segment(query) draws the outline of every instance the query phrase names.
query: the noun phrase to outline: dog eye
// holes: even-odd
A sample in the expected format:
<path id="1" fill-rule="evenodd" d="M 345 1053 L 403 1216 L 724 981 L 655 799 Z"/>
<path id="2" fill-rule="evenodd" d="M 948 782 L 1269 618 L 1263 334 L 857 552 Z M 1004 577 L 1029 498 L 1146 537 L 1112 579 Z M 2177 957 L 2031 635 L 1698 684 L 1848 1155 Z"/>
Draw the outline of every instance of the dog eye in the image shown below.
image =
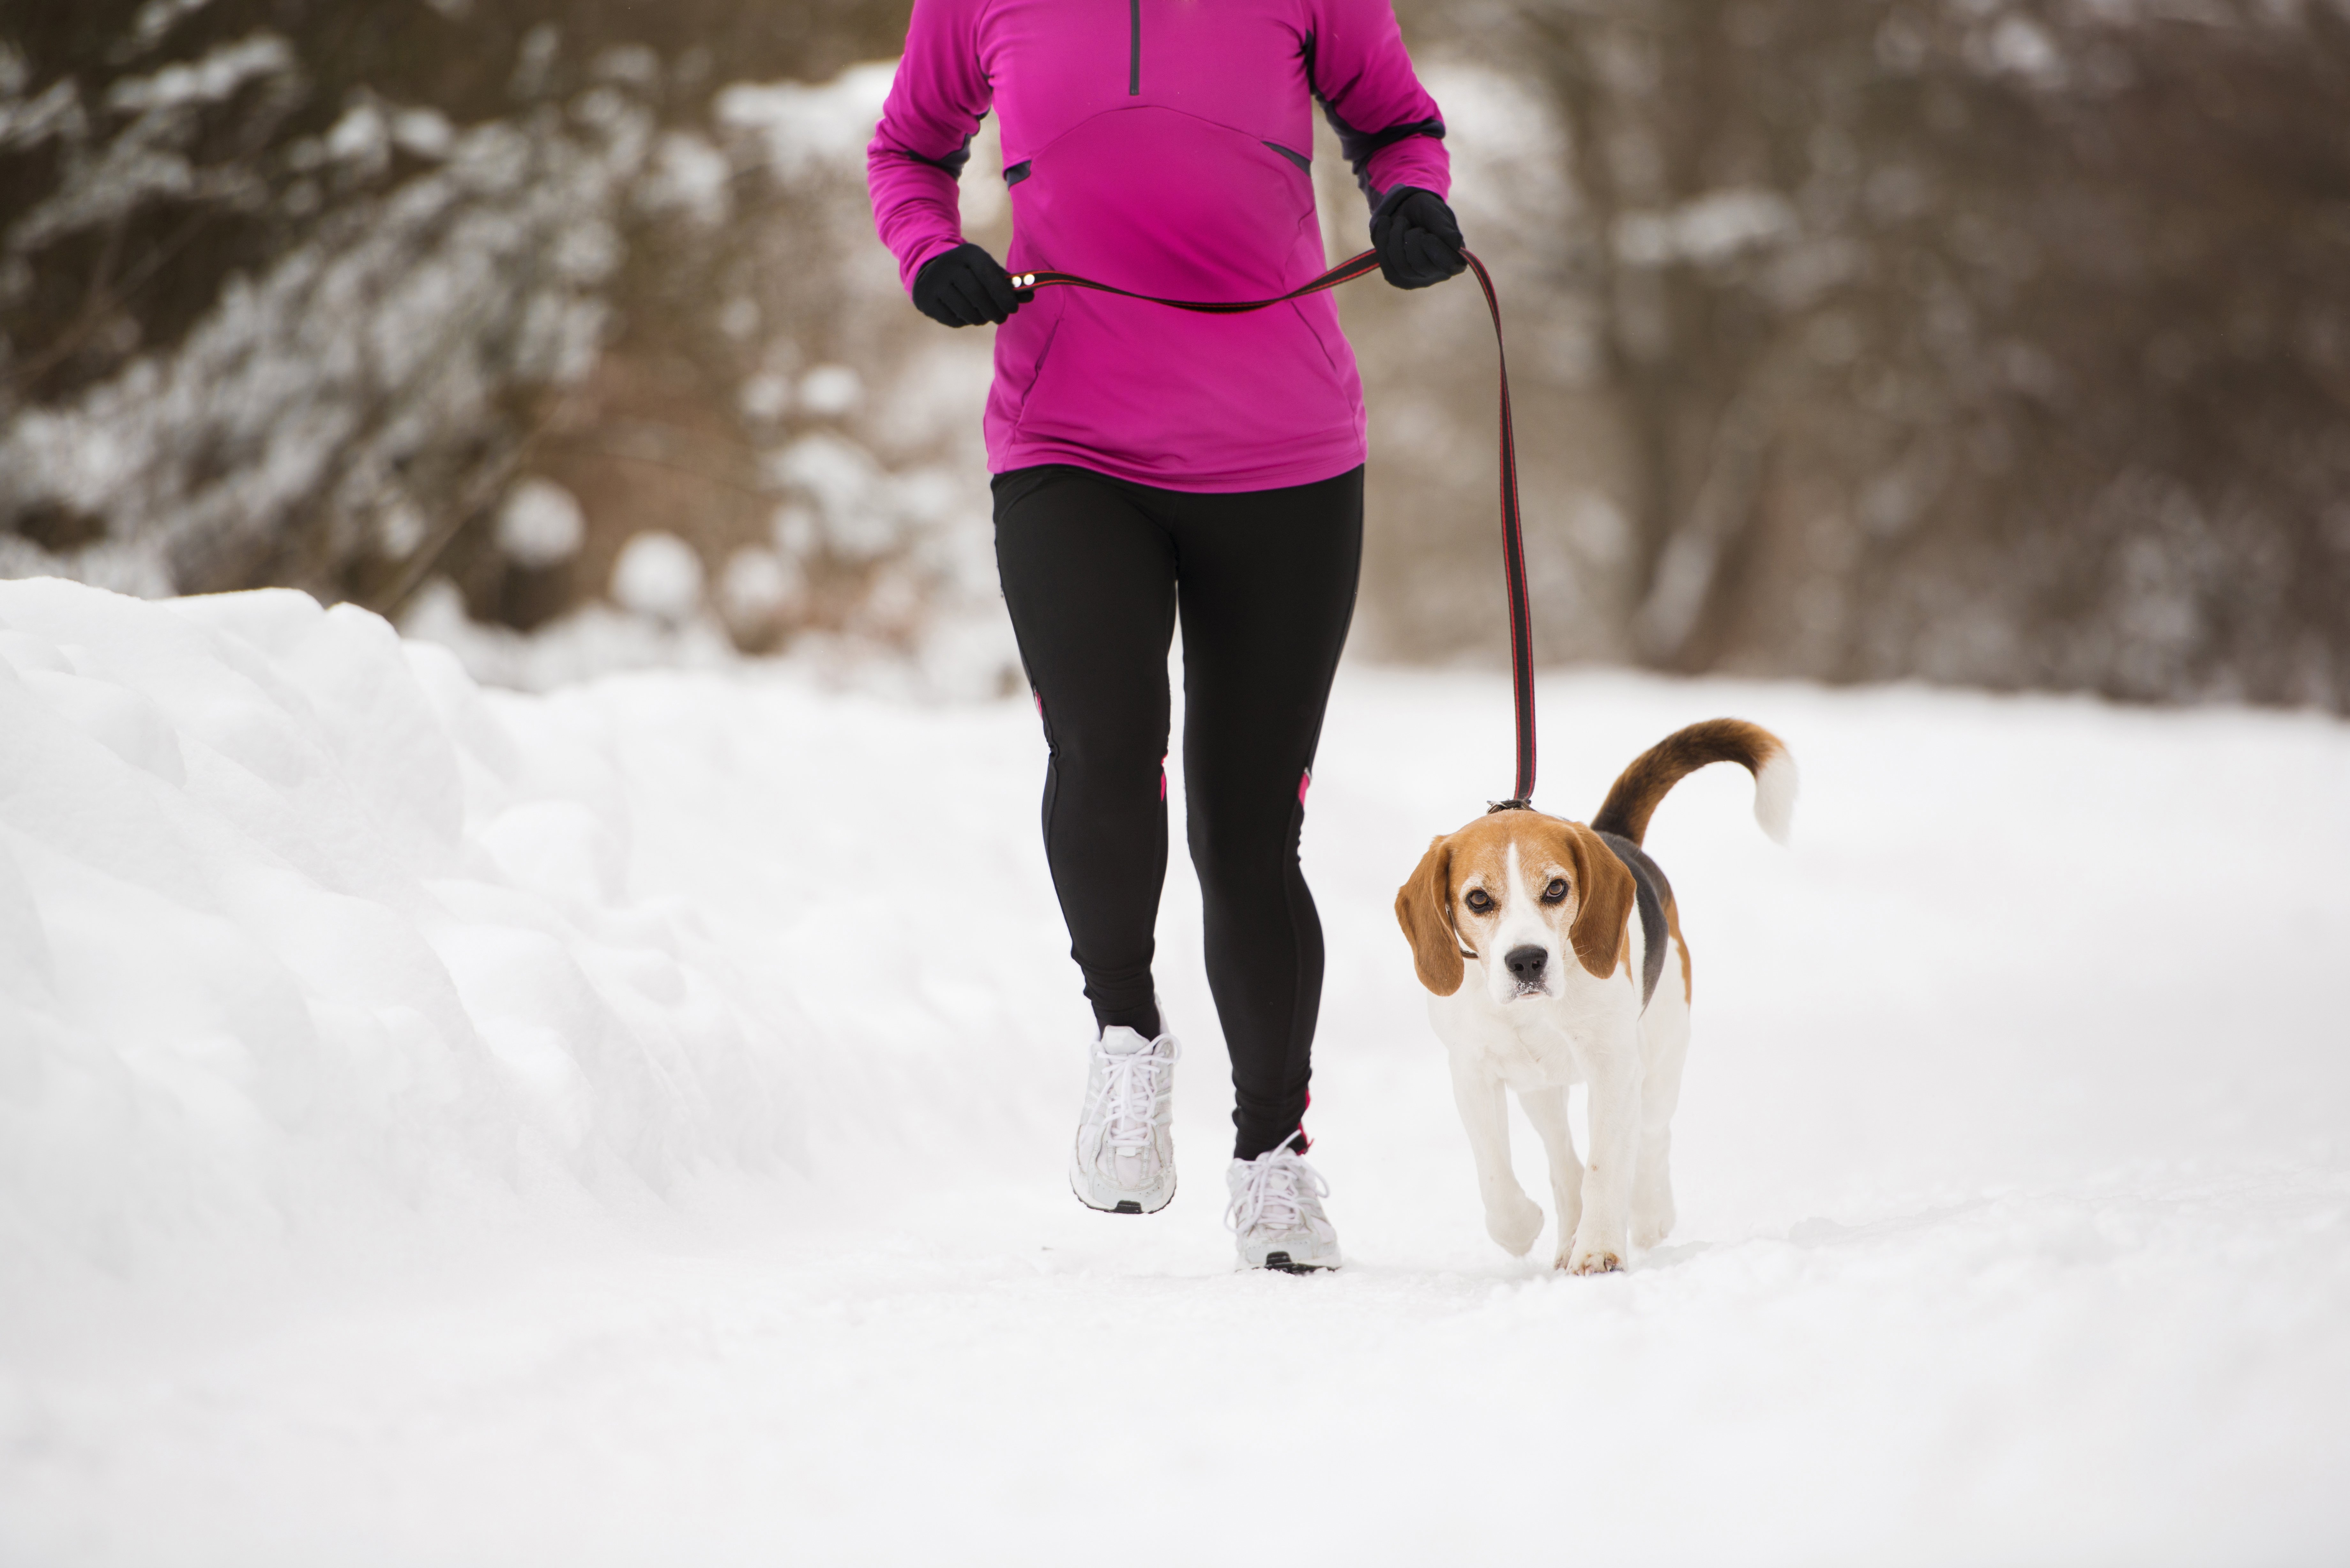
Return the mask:
<path id="1" fill-rule="evenodd" d="M 1471 888 L 1465 896 L 1464 901 L 1469 909 L 1474 912 L 1482 913 L 1492 909 L 1492 900 L 1483 890 Z"/>
<path id="2" fill-rule="evenodd" d="M 1567 882 L 1562 878 L 1553 878 L 1547 885 L 1542 896 L 1542 901 L 1546 904 L 1557 904 L 1565 898 L 1569 890 Z"/>

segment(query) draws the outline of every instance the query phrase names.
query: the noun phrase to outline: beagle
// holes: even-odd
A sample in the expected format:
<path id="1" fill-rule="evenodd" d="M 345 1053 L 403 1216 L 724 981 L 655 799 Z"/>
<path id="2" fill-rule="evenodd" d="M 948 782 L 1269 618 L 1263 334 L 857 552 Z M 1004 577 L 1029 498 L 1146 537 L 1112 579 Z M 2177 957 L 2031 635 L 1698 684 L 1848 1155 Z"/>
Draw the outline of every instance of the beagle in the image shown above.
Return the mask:
<path id="1" fill-rule="evenodd" d="M 1726 718 L 1686 727 L 1641 755 L 1620 774 L 1589 826 L 1514 807 L 1501 807 L 1432 843 L 1395 901 L 1436 1033 L 1448 1049 L 1456 1102 L 1471 1144 L 1490 1236 L 1513 1256 L 1529 1251 L 1543 1226 L 1543 1210 L 1521 1188 L 1510 1166 L 1504 1087 L 1513 1091 L 1548 1150 L 1558 1224 L 1556 1266 L 1580 1275 L 1621 1269 L 1632 1247 L 1653 1248 L 1672 1230 L 1675 1215 L 1669 1169 L 1670 1134 L 1689 1036 L 1691 965 L 1670 884 L 1640 846 L 1654 810 L 1676 782 L 1711 762 L 1736 761 L 1755 777 L 1755 817 L 1770 837 L 1784 843 L 1797 790 L 1797 770 L 1783 742 L 1756 725 Z M 1587 1084 L 1591 1164 L 1580 1163 L 1568 1123 L 1566 1089 Z"/>

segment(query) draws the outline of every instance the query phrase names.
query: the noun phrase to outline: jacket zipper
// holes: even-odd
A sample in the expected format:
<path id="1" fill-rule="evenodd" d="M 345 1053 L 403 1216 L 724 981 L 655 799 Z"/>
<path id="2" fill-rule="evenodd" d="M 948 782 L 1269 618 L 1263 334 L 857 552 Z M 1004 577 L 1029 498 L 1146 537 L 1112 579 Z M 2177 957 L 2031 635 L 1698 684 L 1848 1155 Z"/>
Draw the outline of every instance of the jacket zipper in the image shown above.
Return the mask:
<path id="1" fill-rule="evenodd" d="M 1141 57 L 1140 18 L 1140 0 L 1129 0 L 1130 34 L 1128 96 L 1139 96 Z"/>

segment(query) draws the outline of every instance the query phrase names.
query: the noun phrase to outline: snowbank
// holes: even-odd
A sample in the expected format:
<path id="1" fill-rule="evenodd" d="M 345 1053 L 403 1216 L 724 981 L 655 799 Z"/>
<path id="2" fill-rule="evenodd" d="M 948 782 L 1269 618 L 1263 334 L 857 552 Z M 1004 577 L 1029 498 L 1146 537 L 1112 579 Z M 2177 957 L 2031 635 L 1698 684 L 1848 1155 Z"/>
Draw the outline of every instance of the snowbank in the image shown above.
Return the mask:
<path id="1" fill-rule="evenodd" d="M 1791 851 L 1756 831 L 1743 775 L 1713 768 L 1677 788 L 1648 840 L 1673 879 L 1696 965 L 1696 1030 L 1674 1144 L 1680 1230 L 1620 1276 L 1575 1280 L 1494 1250 L 1389 901 L 1428 836 L 1472 815 L 1507 766 L 1508 685 L 1488 674 L 1342 670 L 1304 846 L 1330 950 L 1310 1120 L 1348 1267 L 1315 1281 L 1235 1274 L 1219 1218 L 1230 1085 L 1200 968 L 1197 895 L 1178 857 L 1159 930 L 1161 994 L 1187 1045 L 1175 1088 L 1176 1201 L 1147 1222 L 1085 1213 L 1063 1186 L 1084 1019 L 1035 831 L 1043 746 L 1026 701 L 932 706 L 833 693 L 748 668 L 616 676 L 539 697 L 473 688 L 445 654 L 285 593 L 152 605 L 39 581 L 0 592 L 0 1562 L 635 1565 L 646 1563 L 1221 1563 L 1243 1548 L 1291 1563 L 2281 1563 L 2341 1561 L 2350 1438 L 2350 1067 L 2335 992 L 2350 918 L 2350 725 L 2301 714 L 2125 711 L 2083 701 L 1554 673 L 1544 680 L 1544 806 L 1584 814 L 1634 753 L 1690 719 L 1743 712 L 1789 739 L 1806 779 Z"/>
<path id="2" fill-rule="evenodd" d="M 787 1167 L 797 1150 L 790 1011 L 770 997 L 755 1005 L 689 906 L 627 897 L 631 825 L 612 760 L 555 712 L 525 706 L 494 711 L 446 650 L 400 640 L 380 618 L 283 590 L 151 604 L 54 580 L 0 582 L 0 1240 L 12 1317 L 42 1303 L 71 1263 L 143 1279 L 187 1254 L 243 1243 L 348 1244 L 369 1222 L 555 1182 L 600 1195 L 663 1190 L 699 1169 Z"/>

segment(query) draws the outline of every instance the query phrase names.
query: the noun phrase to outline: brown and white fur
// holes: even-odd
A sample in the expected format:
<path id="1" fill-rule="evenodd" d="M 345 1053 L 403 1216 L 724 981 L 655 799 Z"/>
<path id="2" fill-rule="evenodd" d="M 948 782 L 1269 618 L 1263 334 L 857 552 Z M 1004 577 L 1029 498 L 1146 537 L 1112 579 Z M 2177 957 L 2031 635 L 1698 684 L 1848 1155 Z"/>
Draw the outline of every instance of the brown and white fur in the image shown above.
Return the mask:
<path id="1" fill-rule="evenodd" d="M 1524 1255 L 1541 1231 L 1544 1211 L 1521 1189 L 1510 1164 L 1504 1088 L 1513 1091 L 1547 1148 L 1558 1223 L 1556 1266 L 1579 1274 L 1618 1270 L 1635 1247 L 1654 1247 L 1672 1230 L 1675 1215 L 1669 1172 L 1670 1130 L 1689 1041 L 1691 965 L 1669 884 L 1639 847 L 1655 806 L 1681 777 L 1714 761 L 1737 761 L 1755 776 L 1757 821 L 1773 838 L 1784 843 L 1798 784 L 1793 758 L 1776 736 L 1743 721 L 1721 719 L 1684 728 L 1641 755 L 1618 778 L 1589 826 L 1522 809 L 1498 810 L 1434 841 L 1395 901 L 1436 1033 L 1448 1050 L 1456 1100 L 1471 1147 L 1490 1236 L 1513 1255 Z M 1569 1126 L 1566 1092 L 1573 1084 L 1588 1085 L 1589 1166 L 1579 1161 Z"/>

